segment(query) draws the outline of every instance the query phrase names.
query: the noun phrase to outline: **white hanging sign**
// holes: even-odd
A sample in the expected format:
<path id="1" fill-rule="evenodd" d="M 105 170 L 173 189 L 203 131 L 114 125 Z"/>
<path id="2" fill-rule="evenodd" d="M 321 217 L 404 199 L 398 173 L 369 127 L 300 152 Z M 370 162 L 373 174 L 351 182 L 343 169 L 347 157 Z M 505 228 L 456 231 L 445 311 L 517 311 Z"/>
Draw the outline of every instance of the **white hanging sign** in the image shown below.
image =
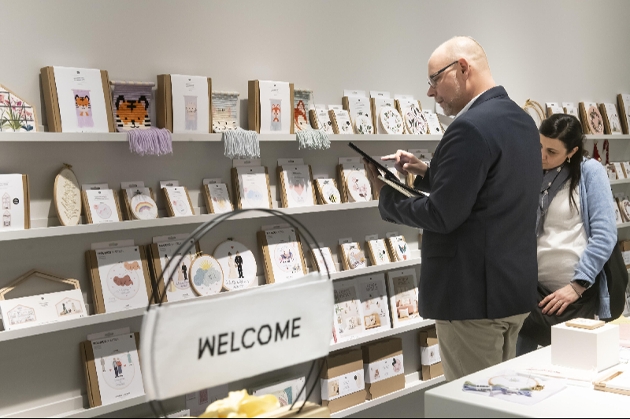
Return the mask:
<path id="1" fill-rule="evenodd" d="M 172 304 L 153 308 L 145 314 L 141 334 L 141 360 L 147 396 L 152 400 L 162 400 L 206 388 L 213 387 L 320 358 L 328 355 L 333 312 L 334 295 L 332 282 L 324 279 L 317 273 L 293 281 L 267 285 L 263 287 L 225 293 L 180 304 Z"/>

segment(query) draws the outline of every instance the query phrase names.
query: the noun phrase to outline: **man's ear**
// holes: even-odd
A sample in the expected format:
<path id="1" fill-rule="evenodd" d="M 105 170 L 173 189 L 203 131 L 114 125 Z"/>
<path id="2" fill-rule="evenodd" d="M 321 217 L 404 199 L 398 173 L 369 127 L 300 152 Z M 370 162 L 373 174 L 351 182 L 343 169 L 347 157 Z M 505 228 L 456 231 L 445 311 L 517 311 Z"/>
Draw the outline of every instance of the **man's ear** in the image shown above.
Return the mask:
<path id="1" fill-rule="evenodd" d="M 468 78 L 470 68 L 469 64 L 465 58 L 461 58 L 458 60 L 459 70 L 463 75 L 466 78 Z"/>

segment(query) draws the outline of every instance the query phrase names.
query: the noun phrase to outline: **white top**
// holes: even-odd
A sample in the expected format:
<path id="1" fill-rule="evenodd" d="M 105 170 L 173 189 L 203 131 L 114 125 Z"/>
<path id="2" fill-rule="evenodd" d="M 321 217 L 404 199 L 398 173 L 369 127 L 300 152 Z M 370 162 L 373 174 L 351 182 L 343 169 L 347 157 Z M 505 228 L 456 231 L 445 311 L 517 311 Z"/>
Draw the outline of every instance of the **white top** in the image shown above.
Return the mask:
<path id="1" fill-rule="evenodd" d="M 469 110 L 470 108 L 475 102 L 484 92 L 481 93 L 473 98 L 455 117 L 455 119 L 457 118 Z"/>
<path id="2" fill-rule="evenodd" d="M 575 202 L 577 206 L 577 210 L 570 205 L 569 194 L 570 180 L 558 193 L 550 205 L 544 224 L 544 230 L 538 239 L 538 261 L 539 283 L 553 292 L 569 284 L 574 276 L 576 267 L 587 246 L 588 238 L 584 229 L 581 213 L 579 187 L 574 192 Z"/>

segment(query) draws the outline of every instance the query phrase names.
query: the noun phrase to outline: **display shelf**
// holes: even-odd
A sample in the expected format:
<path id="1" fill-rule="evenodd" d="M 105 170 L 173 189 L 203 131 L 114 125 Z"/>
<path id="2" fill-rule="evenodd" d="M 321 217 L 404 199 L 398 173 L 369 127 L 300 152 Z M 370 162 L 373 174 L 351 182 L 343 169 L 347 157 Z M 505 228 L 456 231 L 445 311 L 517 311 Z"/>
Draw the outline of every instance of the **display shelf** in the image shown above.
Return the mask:
<path id="1" fill-rule="evenodd" d="M 444 377 L 442 376 L 429 380 L 425 381 L 419 380 L 419 375 L 417 372 L 406 376 L 406 383 L 405 388 L 381 397 L 374 399 L 335 413 L 331 414 L 331 418 L 342 418 L 359 413 L 366 410 L 382 404 L 422 390 L 432 387 L 445 381 Z"/>
<path id="2" fill-rule="evenodd" d="M 617 226 L 618 230 L 625 229 L 630 227 L 630 222 L 628 222 L 626 223 L 618 224 Z"/>
<path id="3" fill-rule="evenodd" d="M 610 185 L 612 186 L 626 184 L 630 184 L 630 177 L 629 179 L 625 179 L 613 180 L 610 181 Z"/>
<path id="4" fill-rule="evenodd" d="M 630 135 L 623 134 L 623 135 L 610 135 L 603 134 L 605 135 L 586 135 L 586 139 L 589 140 L 630 140 Z"/>
<path id="5" fill-rule="evenodd" d="M 203 223 L 218 218 L 220 215 L 210 214 L 185 217 L 169 217 L 150 220 L 139 220 L 100 224 L 85 224 L 74 226 L 45 227 L 26 230 L 10 231 L 0 233 L 0 242 L 7 241 L 37 239 L 64 236 L 133 230 L 140 229 L 202 224 Z M 349 203 L 333 205 L 320 205 L 298 208 L 285 208 L 279 210 L 288 215 L 297 215 L 352 210 L 378 208 L 378 200 L 360 203 Z M 250 212 L 243 214 L 239 214 L 230 220 L 237 220 L 267 218 L 271 218 L 276 216 L 263 212 Z"/>
<path id="6" fill-rule="evenodd" d="M 148 398 L 144 395 L 117 403 L 91 408 L 78 409 L 51 417 L 60 418 L 92 418 L 106 415 L 128 408 L 141 405 L 148 402 Z"/>
<path id="7" fill-rule="evenodd" d="M 395 270 L 402 269 L 409 267 L 413 267 L 421 265 L 421 258 L 413 258 L 406 261 L 400 262 L 393 262 L 388 264 L 375 266 L 370 266 L 366 268 L 339 272 L 331 274 L 331 279 L 334 281 L 353 278 L 356 277 L 376 274 L 383 273 Z"/>
<path id="8" fill-rule="evenodd" d="M 2 132 L 0 135 L 0 143 L 5 142 L 63 142 L 82 143 L 105 142 L 127 142 L 127 133 L 58 133 L 42 132 L 16 133 Z M 361 141 L 408 141 L 439 142 L 443 135 L 390 135 L 386 134 L 364 135 L 350 134 L 348 135 L 330 135 L 329 138 L 332 142 Z M 173 142 L 197 142 L 220 143 L 222 140 L 222 134 L 173 134 L 172 137 Z M 259 134 L 258 138 L 262 142 L 298 142 L 295 134 Z"/>
<path id="9" fill-rule="evenodd" d="M 406 325 L 395 328 L 392 328 L 384 331 L 361 336 L 355 339 L 331 345 L 330 352 L 334 352 L 345 349 L 365 344 L 371 342 L 402 334 L 407 332 L 421 329 L 435 325 L 435 320 L 420 320 Z"/>

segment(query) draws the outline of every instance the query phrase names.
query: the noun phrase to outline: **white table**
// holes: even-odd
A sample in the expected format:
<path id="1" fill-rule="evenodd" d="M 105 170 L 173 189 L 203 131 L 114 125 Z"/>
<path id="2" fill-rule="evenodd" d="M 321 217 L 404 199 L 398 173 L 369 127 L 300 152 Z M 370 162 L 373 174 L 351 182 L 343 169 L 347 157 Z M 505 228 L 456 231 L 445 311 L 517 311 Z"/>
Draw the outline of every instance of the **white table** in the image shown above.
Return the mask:
<path id="1" fill-rule="evenodd" d="M 594 390 L 592 386 L 584 387 L 568 385 L 565 389 L 534 405 L 528 406 L 487 397 L 462 391 L 463 383 L 467 381 L 483 380 L 495 373 L 508 370 L 534 367 L 538 365 L 549 365 L 551 361 L 551 348 L 547 347 L 534 352 L 438 387 L 425 393 L 425 417 L 482 417 L 486 418 L 513 417 L 630 417 L 630 396 L 619 395 Z"/>

